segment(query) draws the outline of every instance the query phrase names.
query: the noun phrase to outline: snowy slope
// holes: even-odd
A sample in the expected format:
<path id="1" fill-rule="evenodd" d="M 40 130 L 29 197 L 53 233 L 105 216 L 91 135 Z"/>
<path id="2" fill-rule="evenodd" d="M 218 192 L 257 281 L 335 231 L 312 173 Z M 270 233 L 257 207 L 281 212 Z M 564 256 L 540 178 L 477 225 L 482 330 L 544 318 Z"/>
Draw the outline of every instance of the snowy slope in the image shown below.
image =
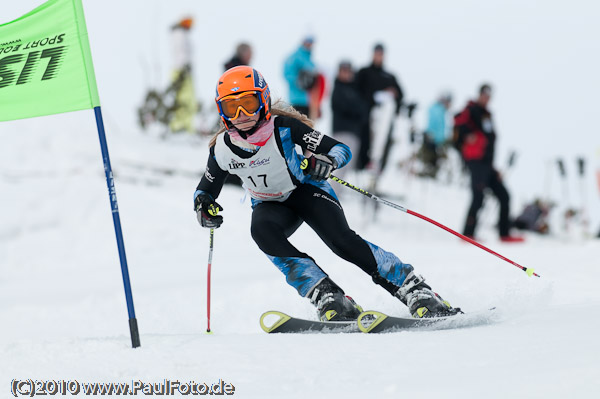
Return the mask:
<path id="1" fill-rule="evenodd" d="M 399 2 L 382 14 L 380 7 L 365 8 L 363 2 L 332 3 L 319 15 L 310 14 L 318 2 L 308 1 L 294 19 L 280 17 L 291 13 L 282 2 L 266 2 L 260 7 L 234 2 L 225 15 L 218 2 L 172 1 L 84 2 L 112 159 L 142 348 L 131 350 L 122 281 L 93 115 L 88 111 L 0 124 L 0 397 L 8 397 L 11 379 L 61 379 L 85 382 L 161 382 L 165 378 L 212 383 L 222 379 L 235 385 L 235 398 L 339 398 L 435 396 L 443 398 L 592 398 L 600 396 L 600 344 L 597 338 L 600 308 L 599 240 L 528 236 L 526 245 L 500 244 L 493 230 L 494 212 L 484 221 L 481 235 L 485 245 L 524 265 L 535 268 L 542 278 L 535 278 L 425 222 L 385 207 L 375 224 L 368 221 L 362 197 L 348 191 L 342 200 L 351 225 L 359 234 L 411 263 L 445 299 L 469 312 L 497 306 L 497 321 L 489 326 L 458 330 L 377 335 L 266 335 L 257 323 L 262 311 L 273 309 L 304 317 L 314 317 L 313 307 L 286 285 L 282 275 L 257 248 L 249 234 L 250 208 L 240 189 L 226 187 L 218 201 L 224 206 L 225 225 L 216 231 L 213 264 L 213 335 L 206 335 L 206 271 L 209 231 L 199 228 L 192 210 L 192 195 L 207 155 L 206 142 L 196 139 L 158 140 L 136 131 L 134 111 L 149 84 L 165 84 L 169 68 L 168 24 L 186 13 L 196 14 L 196 78 L 199 96 L 208 104 L 221 66 L 239 40 L 246 38 L 256 47 L 256 62 L 277 95 L 285 96 L 280 62 L 304 33 L 313 30 L 318 38 L 315 57 L 329 73 L 342 57 L 365 65 L 373 42 L 385 40 L 390 69 L 399 74 L 410 98 L 425 106 L 441 88 L 451 86 L 460 106 L 485 78 L 498 86 L 492 105 L 501 131 L 499 163 L 510 148 L 519 148 L 523 161 L 508 181 L 513 193 L 513 210 L 543 191 L 543 161 L 583 154 L 593 158 L 600 141 L 594 131 L 599 65 L 596 49 L 598 6 L 582 1 L 571 2 L 568 9 L 559 1 L 523 3 L 519 1 Z M 469 199 L 465 188 L 422 182 L 398 172 L 385 176 L 386 193 L 406 198 L 398 202 L 460 231 Z M 406 309 L 355 267 L 334 256 L 304 225 L 292 238 L 293 243 L 310 254 L 362 307 L 407 316 Z M 2 22 L 18 17 L 41 3 L 37 0 L 3 3 Z M 590 176 L 587 192 L 595 229 L 600 221 L 597 196 Z M 240 21 L 249 30 L 221 29 L 224 20 Z M 475 48 L 482 52 L 475 65 L 470 57 Z M 340 25 L 331 24 L 331 14 L 339 15 Z M 553 195 L 561 195 L 554 175 Z M 326 107 L 322 130 L 329 128 Z"/>
<path id="2" fill-rule="evenodd" d="M 142 346 L 130 350 L 125 302 L 101 163 L 93 131 L 51 131 L 1 136 L 12 143 L 10 152 L 3 147 L 1 255 L 0 315 L 3 325 L 0 335 L 0 386 L 7 391 L 12 378 L 63 379 L 128 382 L 134 380 L 157 382 L 165 378 L 213 382 L 221 378 L 235 385 L 238 398 L 322 397 L 395 397 L 415 394 L 435 394 L 441 397 L 593 397 L 600 392 L 597 336 L 600 295 L 597 290 L 599 241 L 566 242 L 553 238 L 528 237 L 528 244 L 510 246 L 499 243 L 490 229 L 482 231 L 486 244 L 508 257 L 537 270 L 543 278 L 528 278 L 522 271 L 422 221 L 392 209 L 382 209 L 378 224 L 365 224 L 362 198 L 349 191 L 343 200 L 350 222 L 360 234 L 412 263 L 443 296 L 466 311 L 498 306 L 497 322 L 489 326 L 450 331 L 401 333 L 375 336 L 351 335 L 310 335 L 270 336 L 261 331 L 257 320 L 264 310 L 276 309 L 304 317 L 315 317 L 311 305 L 286 285 L 282 275 L 255 246 L 249 234 L 250 204 L 241 204 L 242 190 L 226 187 L 220 199 L 224 207 L 225 225 L 216 231 L 213 265 L 213 335 L 205 335 L 205 280 L 209 232 L 198 227 L 191 206 L 191 195 L 198 180 L 192 176 L 169 175 L 127 166 L 140 163 L 198 172 L 206 154 L 206 144 L 191 140 L 161 141 L 138 136 L 130 137 L 114 136 L 108 146 L 113 149 L 113 162 Z M 363 307 L 406 316 L 406 309 L 353 266 L 337 258 L 304 226 L 292 239 L 296 246 L 310 253 Z M 462 189 L 394 177 L 398 186 L 412 188 L 405 205 L 456 228 L 461 224 L 468 197 Z M 66 123 L 67 115 L 42 119 L 52 125 Z M 69 115 L 82 121 L 93 117 L 90 112 Z"/>

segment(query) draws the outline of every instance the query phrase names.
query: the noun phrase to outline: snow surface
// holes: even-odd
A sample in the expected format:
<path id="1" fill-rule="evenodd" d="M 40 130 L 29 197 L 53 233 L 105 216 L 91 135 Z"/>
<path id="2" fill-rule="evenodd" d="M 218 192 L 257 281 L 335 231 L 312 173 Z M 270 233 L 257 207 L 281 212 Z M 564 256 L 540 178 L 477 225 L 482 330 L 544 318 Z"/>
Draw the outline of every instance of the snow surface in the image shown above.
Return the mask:
<path id="1" fill-rule="evenodd" d="M 88 111 L 0 124 L 0 378 L 0 397 L 9 397 L 9 383 L 13 378 L 56 379 L 111 382 L 161 382 L 164 378 L 213 382 L 222 378 L 236 387 L 235 398 L 338 398 L 435 396 L 443 398 L 592 398 L 600 396 L 600 344 L 599 241 L 558 234 L 551 237 L 528 236 L 526 245 L 501 244 L 493 231 L 494 211 L 487 211 L 480 231 L 484 244 L 523 265 L 535 268 L 542 278 L 529 278 L 515 267 L 416 218 L 383 206 L 376 223 L 370 223 L 362 196 L 348 191 L 341 199 L 351 225 L 362 236 L 410 262 L 444 298 L 468 312 L 497 306 L 499 319 L 492 325 L 468 329 L 371 335 L 266 335 L 257 324 L 262 311 L 274 309 L 302 317 L 314 317 L 313 307 L 286 284 L 282 275 L 257 248 L 249 234 L 250 208 L 240 189 L 226 186 L 219 200 L 224 207 L 225 224 L 214 233 L 212 335 L 205 334 L 208 232 L 197 225 L 190 201 L 207 153 L 206 142 L 192 137 L 163 141 L 136 131 L 133 111 L 146 89 L 139 66 L 124 80 L 116 69 L 140 64 L 138 58 L 169 57 L 162 33 L 173 19 L 194 10 L 200 17 L 199 29 L 215 40 L 213 23 L 224 17 L 210 4 L 203 14 L 195 2 L 175 1 L 167 7 L 155 2 L 145 10 L 140 2 L 84 2 L 105 117 L 142 347 L 131 350 L 122 280 L 93 114 Z M 571 157 L 583 150 L 592 157 L 599 144 L 593 117 L 598 91 L 597 27 L 591 24 L 598 12 L 576 1 L 564 11 L 559 2 L 544 2 L 544 9 L 518 2 L 471 3 L 433 2 L 438 13 L 430 14 L 426 5 L 405 5 L 385 15 L 380 27 L 370 11 L 344 10 L 351 26 L 362 15 L 368 20 L 365 31 L 356 29 L 349 36 L 355 43 L 337 48 L 332 39 L 344 36 L 328 25 L 326 12 L 310 25 L 305 10 L 287 27 L 290 32 L 272 38 L 268 30 L 285 31 L 282 19 L 274 26 L 262 19 L 250 38 L 257 47 L 257 59 L 275 92 L 285 94 L 279 73 L 282 58 L 305 30 L 313 29 L 321 39 L 315 58 L 329 59 L 331 69 L 340 57 L 360 45 L 366 49 L 356 63 L 366 62 L 371 44 L 383 36 L 391 50 L 389 61 L 411 93 L 423 93 L 423 101 L 432 100 L 443 81 L 454 81 L 460 102 L 468 97 L 482 78 L 502 86 L 492 107 L 502 122 L 500 156 L 512 145 L 520 143 L 525 154 L 538 161 L 562 153 Z M 470 196 L 464 187 L 419 181 L 398 171 L 384 176 L 390 199 L 460 231 Z M 355 267 L 334 256 L 305 225 L 291 239 L 296 246 L 309 253 L 362 307 L 407 316 L 406 309 Z M 499 55 L 477 65 L 477 74 L 449 61 L 442 73 L 430 61 L 441 54 L 423 50 L 440 41 L 447 59 L 472 48 L 451 48 L 454 39 L 474 37 L 464 24 L 447 22 L 443 15 L 460 16 L 484 30 Z M 211 59 L 208 69 L 196 70 L 200 95 L 209 99 L 220 65 L 212 59 L 224 61 L 240 36 L 225 28 L 224 44 L 202 38 L 198 66 Z M 541 173 L 519 169 L 508 182 L 513 190 L 513 215 L 524 200 L 540 193 Z M 519 137 L 517 126 L 530 133 L 539 125 L 549 134 L 548 151 L 541 157 L 534 137 Z M 25 0 L 4 5 L 2 18 L 14 19 L 42 2 Z M 596 188 L 589 184 L 588 203 L 598 222 Z M 512 51 L 523 67 L 518 73 L 513 59 L 498 60 Z M 393 40 L 392 27 L 400 38 L 414 37 L 420 40 Z M 474 47 L 487 45 L 484 36 L 475 39 Z M 272 39 L 277 45 L 271 54 L 264 49 Z M 535 105 L 529 99 L 532 92 L 541 93 Z M 561 140 L 564 130 L 577 140 Z M 534 32 L 522 43 L 517 39 L 526 32 Z M 580 106 L 582 118 L 570 117 Z M 271 3 L 271 13 L 284 12 Z M 397 24 L 392 15 L 399 15 L 404 24 Z M 108 16 L 116 19 L 107 30 Z"/>
<path id="2" fill-rule="evenodd" d="M 206 143 L 193 139 L 163 141 L 139 135 L 110 137 L 112 156 L 142 348 L 130 349 L 125 301 L 100 156 L 92 127 L 62 129 L 73 119 L 93 119 L 91 111 L 45 118 L 47 130 L 28 131 L 24 120 L 22 134 L 2 132 L 2 167 L 1 185 L 2 195 L 0 314 L 3 326 L 0 333 L 0 387 L 7 393 L 11 378 L 72 379 L 83 381 L 161 381 L 166 378 L 212 382 L 222 378 L 235 385 L 237 398 L 361 397 L 396 397 L 415 394 L 445 397 L 593 397 L 600 392 L 597 334 L 600 310 L 598 254 L 600 242 L 528 236 L 526 245 L 501 245 L 490 226 L 481 230 L 485 244 L 523 265 L 535 268 L 542 278 L 528 278 L 522 271 L 420 220 L 390 208 L 382 208 L 377 224 L 368 223 L 363 197 L 348 190 L 342 200 L 351 224 L 363 237 L 399 255 L 404 261 L 411 262 L 445 298 L 468 312 L 498 306 L 498 321 L 490 326 L 437 332 L 406 332 L 383 335 L 266 335 L 257 323 L 262 311 L 275 309 L 303 317 L 314 317 L 313 307 L 286 284 L 282 275 L 255 246 L 249 234 L 250 209 L 241 189 L 226 186 L 220 198 L 226 223 L 214 233 L 212 335 L 206 335 L 206 280 L 209 232 L 197 225 L 190 201 L 206 152 Z M 362 307 L 407 316 L 404 306 L 373 283 L 359 269 L 334 256 L 304 225 L 291 239 L 296 246 L 312 255 Z M 461 225 L 469 195 L 462 188 L 421 182 L 401 175 L 387 177 L 391 187 L 403 187 L 389 196 L 407 195 L 403 204 L 455 228 Z M 182 173 L 169 175 L 156 171 L 158 166 Z"/>

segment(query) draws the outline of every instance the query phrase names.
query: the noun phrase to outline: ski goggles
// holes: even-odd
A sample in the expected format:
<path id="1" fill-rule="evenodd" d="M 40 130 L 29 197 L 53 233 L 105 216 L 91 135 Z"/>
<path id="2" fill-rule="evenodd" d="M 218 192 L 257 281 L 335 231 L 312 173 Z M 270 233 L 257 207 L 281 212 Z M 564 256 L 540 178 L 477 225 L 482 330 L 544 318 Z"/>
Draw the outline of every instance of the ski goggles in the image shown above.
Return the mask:
<path id="1" fill-rule="evenodd" d="M 260 93 L 255 91 L 248 91 L 250 92 L 245 92 L 235 95 L 226 96 L 217 102 L 220 115 L 225 119 L 230 121 L 238 118 L 241 112 L 248 116 L 255 116 L 264 106 Z"/>

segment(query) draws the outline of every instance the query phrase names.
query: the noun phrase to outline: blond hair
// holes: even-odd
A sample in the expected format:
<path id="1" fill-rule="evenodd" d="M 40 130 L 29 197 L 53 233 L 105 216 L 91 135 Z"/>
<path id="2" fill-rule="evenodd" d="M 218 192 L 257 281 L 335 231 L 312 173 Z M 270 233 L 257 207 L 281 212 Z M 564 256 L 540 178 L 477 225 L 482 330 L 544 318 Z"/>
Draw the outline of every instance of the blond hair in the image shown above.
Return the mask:
<path id="1" fill-rule="evenodd" d="M 296 119 L 314 129 L 314 121 L 307 117 L 306 115 L 302 114 L 290 105 L 286 103 L 281 100 L 277 100 L 271 107 L 271 112 L 272 116 L 281 116 L 288 117 Z M 224 133 L 227 129 L 221 122 L 221 127 L 217 132 L 211 139 L 209 143 L 209 147 L 214 146 L 219 135 Z"/>

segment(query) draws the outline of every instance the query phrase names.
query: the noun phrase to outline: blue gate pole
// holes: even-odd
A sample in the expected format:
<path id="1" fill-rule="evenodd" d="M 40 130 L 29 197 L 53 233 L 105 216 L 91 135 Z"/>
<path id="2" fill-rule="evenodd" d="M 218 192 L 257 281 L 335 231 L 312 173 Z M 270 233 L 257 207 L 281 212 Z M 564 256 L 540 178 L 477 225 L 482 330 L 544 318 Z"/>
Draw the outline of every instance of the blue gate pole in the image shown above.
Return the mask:
<path id="1" fill-rule="evenodd" d="M 140 343 L 139 332 L 134 307 L 130 282 L 122 232 L 113 174 L 110 162 L 101 109 L 98 105 L 94 109 L 104 166 L 105 173 L 109 194 L 116 237 L 126 298 L 129 319 L 129 323 L 132 345 L 133 348 L 139 347 Z"/>

